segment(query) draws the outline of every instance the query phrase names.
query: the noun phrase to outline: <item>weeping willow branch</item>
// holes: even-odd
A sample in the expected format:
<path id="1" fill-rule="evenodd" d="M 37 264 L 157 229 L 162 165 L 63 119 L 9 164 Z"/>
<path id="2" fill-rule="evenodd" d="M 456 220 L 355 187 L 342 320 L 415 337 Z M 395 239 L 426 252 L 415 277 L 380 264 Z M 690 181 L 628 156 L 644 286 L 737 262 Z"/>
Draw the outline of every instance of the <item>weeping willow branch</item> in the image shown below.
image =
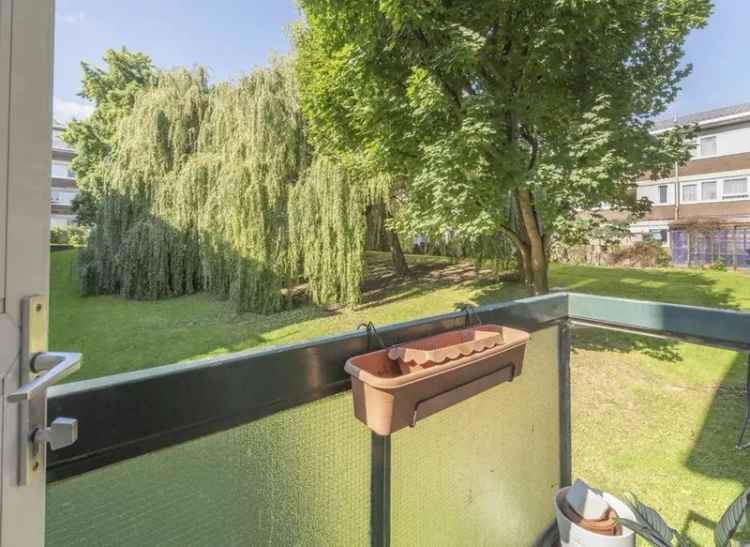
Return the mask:
<path id="1" fill-rule="evenodd" d="M 116 133 L 112 157 L 106 166 L 110 179 L 89 245 L 81 257 L 81 281 L 83 294 L 115 293 L 133 299 L 155 299 L 207 290 L 234 302 L 238 310 L 268 313 L 282 310 L 292 302 L 282 294 L 304 277 L 314 302 L 357 303 L 364 269 L 365 210 L 383 181 L 365 182 L 357 178 L 356 171 L 329 159 L 315 158 L 306 138 L 293 72 L 288 61 L 279 61 L 269 68 L 257 70 L 237 82 L 208 86 L 204 70 L 181 70 L 161 74 L 156 85 L 139 96 L 131 115 L 124 119 Z"/>

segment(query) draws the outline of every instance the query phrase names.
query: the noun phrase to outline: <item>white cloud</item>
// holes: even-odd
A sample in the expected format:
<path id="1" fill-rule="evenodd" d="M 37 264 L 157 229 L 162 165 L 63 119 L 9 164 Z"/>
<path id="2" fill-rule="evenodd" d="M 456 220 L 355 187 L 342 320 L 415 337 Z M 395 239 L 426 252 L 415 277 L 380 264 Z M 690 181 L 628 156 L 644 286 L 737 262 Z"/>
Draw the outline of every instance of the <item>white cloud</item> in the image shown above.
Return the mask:
<path id="1" fill-rule="evenodd" d="M 53 97 L 53 109 L 55 121 L 56 120 L 63 123 L 67 123 L 72 120 L 75 119 L 79 120 L 87 117 L 93 112 L 94 108 L 92 105 L 81 102 L 72 101 L 68 101 L 58 97 Z"/>
<path id="2" fill-rule="evenodd" d="M 69 14 L 60 14 L 57 16 L 60 21 L 66 23 L 73 24 L 80 23 L 87 19 L 87 13 L 83 11 L 78 11 L 80 12 Z"/>

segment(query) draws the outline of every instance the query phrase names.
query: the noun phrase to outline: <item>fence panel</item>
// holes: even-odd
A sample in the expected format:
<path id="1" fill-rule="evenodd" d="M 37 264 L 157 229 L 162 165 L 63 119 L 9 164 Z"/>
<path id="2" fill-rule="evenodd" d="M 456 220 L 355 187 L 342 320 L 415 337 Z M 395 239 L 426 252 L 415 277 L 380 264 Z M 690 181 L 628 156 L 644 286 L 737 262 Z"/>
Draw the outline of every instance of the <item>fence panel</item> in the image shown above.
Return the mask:
<path id="1" fill-rule="evenodd" d="M 51 547 L 86 546 L 239 546 L 256 545 L 363 546 L 369 543 L 370 493 L 370 432 L 352 417 L 351 393 L 343 393 L 261 419 L 248 424 L 154 452 L 48 485 L 47 502 L 47 545 Z"/>
<path id="2" fill-rule="evenodd" d="M 729 228 L 703 231 L 672 230 L 671 235 L 672 264 L 683 266 L 699 266 L 720 261 L 729 267 L 747 267 L 750 259 L 750 228 Z"/>
<path id="3" fill-rule="evenodd" d="M 560 481 L 560 442 L 558 362 L 558 327 L 535 331 L 529 344 L 522 374 L 512 382 L 499 385 L 482 394 L 418 423 L 416 428 L 399 431 L 392 436 L 392 545 L 423 547 L 439 545 L 531 545 L 554 520 L 553 498 Z"/>

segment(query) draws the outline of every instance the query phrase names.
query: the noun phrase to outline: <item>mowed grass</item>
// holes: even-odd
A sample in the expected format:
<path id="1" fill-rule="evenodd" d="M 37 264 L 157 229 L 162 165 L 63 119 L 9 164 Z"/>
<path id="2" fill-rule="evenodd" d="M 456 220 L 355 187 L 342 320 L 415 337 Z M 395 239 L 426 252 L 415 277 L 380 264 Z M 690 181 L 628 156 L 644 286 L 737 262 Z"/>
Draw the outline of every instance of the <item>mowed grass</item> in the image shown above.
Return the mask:
<path id="1" fill-rule="evenodd" d="M 574 474 L 616 494 L 631 490 L 660 511 L 672 526 L 686 533 L 698 545 L 712 544 L 712 527 L 725 508 L 750 482 L 750 451 L 738 451 L 733 447 L 744 409 L 745 356 L 731 351 L 590 329 L 575 329 L 572 361 Z M 130 301 L 110 296 L 80 298 L 74 265 L 75 251 L 52 254 L 50 347 L 84 352 L 84 367 L 71 380 L 91 378 L 273 344 L 287 343 L 355 329 L 359 323 L 373 321 L 377 326 L 450 311 L 459 303 L 481 304 L 525 296 L 519 283 L 492 281 L 487 274 L 477 275 L 473 266 L 435 257 L 409 257 L 414 272 L 407 280 L 392 276 L 387 255 L 371 254 L 363 304 L 352 308 L 330 309 L 308 306 L 270 316 L 235 312 L 229 304 L 204 294 L 153 302 Z M 580 292 L 750 311 L 750 278 L 746 273 L 681 270 L 644 270 L 554 265 L 551 271 L 551 286 Z"/>
<path id="2" fill-rule="evenodd" d="M 471 266 L 433 257 L 411 257 L 415 276 L 402 281 L 394 277 L 388 267 L 389 260 L 386 254 L 372 254 L 369 265 L 372 276 L 367 285 L 363 304 L 352 308 L 326 309 L 315 306 L 305 306 L 273 315 L 237 313 L 231 304 L 207 294 L 200 294 L 157 301 L 133 301 L 114 296 L 80 297 L 75 265 L 76 251 L 53 252 L 51 259 L 50 324 L 50 348 L 62 351 L 81 351 L 84 355 L 84 367 L 69 380 L 74 381 L 206 357 L 261 346 L 294 342 L 357 329 L 359 323 L 371 321 L 378 326 L 446 312 L 465 302 L 476 303 L 523 296 L 524 290 L 516 284 L 491 283 L 477 278 Z"/>

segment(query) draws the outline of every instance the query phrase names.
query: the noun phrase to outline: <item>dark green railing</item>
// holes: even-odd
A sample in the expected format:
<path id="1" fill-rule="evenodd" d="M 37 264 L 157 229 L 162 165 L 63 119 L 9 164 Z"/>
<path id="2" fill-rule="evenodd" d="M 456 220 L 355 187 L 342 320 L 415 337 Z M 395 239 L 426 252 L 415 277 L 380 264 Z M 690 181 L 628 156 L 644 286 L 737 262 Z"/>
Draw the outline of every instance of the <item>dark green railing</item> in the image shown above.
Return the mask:
<path id="1" fill-rule="evenodd" d="M 172 365 L 51 388 L 48 414 L 78 417 L 81 437 L 75 445 L 48 455 L 48 478 L 51 482 L 89 472 L 97 468 L 257 420 L 275 413 L 350 389 L 343 365 L 347 358 L 368 351 L 368 334 L 362 330 L 302 343 L 239 353 L 193 363 Z M 557 293 L 476 308 L 477 315 L 484 323 L 498 323 L 534 331 L 552 326 L 559 328 L 558 369 L 559 381 L 560 485 L 569 485 L 571 478 L 570 349 L 570 322 L 692 341 L 745 351 L 750 349 L 750 314 L 721 310 L 567 293 Z M 371 497 L 370 536 L 372 545 L 389 546 L 391 517 L 391 439 L 371 435 Z M 386 345 L 462 327 L 468 319 L 464 311 L 377 328 Z"/>

